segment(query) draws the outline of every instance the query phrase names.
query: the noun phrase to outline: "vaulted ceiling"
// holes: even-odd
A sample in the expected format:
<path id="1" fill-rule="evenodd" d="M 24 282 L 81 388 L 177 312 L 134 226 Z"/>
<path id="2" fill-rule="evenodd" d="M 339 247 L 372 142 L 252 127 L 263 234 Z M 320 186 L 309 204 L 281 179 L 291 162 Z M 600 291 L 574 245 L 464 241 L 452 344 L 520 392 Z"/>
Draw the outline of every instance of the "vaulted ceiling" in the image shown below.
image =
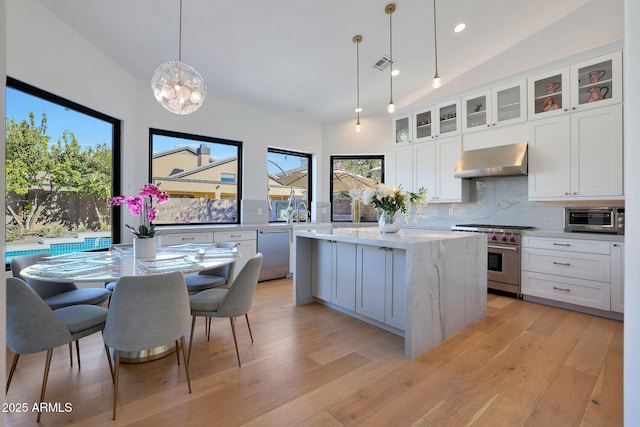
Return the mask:
<path id="1" fill-rule="evenodd" d="M 356 100 L 356 46 L 351 39 L 357 34 L 364 36 L 360 47 L 360 102 L 364 115 L 383 114 L 389 99 L 389 70 L 379 71 L 371 66 L 389 52 L 389 16 L 385 12 L 386 0 L 239 0 L 235 1 L 183 0 L 182 61 L 198 69 L 206 81 L 210 95 L 286 113 L 321 122 L 352 118 Z M 437 0 L 438 69 L 445 84 L 436 92 L 429 86 L 434 73 L 433 0 L 396 0 L 397 11 L 393 15 L 393 58 L 401 72 L 393 81 L 394 99 L 400 108 L 422 99 L 436 97 L 507 76 L 623 37 L 623 0 Z M 158 64 L 178 58 L 179 22 L 179 0 L 85 0 L 79 1 L 39 0 L 51 11 L 136 78 L 149 81 Z M 462 33 L 454 33 L 453 28 L 460 21 L 468 26 Z"/>

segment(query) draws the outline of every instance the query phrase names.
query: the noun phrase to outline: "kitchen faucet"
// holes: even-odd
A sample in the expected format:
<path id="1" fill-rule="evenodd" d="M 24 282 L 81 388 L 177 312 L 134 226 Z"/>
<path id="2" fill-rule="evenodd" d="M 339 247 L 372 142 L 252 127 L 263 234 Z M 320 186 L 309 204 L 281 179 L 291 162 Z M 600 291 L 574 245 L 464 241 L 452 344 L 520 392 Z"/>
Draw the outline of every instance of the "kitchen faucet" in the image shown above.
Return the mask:
<path id="1" fill-rule="evenodd" d="M 304 208 L 305 212 L 305 221 L 303 222 L 306 222 L 307 217 L 308 213 L 308 209 L 306 203 L 302 201 L 296 205 L 296 222 L 300 222 L 300 212 L 299 208 L 301 204 Z"/>

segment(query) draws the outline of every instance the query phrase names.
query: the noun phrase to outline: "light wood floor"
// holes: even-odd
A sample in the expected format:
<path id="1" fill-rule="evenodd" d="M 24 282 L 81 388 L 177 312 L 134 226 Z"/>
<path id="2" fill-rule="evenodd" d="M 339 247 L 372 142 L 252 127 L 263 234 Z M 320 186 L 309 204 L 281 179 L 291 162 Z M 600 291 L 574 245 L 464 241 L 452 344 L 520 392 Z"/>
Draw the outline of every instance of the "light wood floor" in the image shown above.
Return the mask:
<path id="1" fill-rule="evenodd" d="M 291 280 L 279 280 L 260 283 L 250 315 L 255 342 L 251 345 L 244 319 L 238 319 L 239 342 L 243 367 L 237 367 L 228 320 L 214 319 L 211 342 L 205 341 L 203 320 L 198 321 L 190 369 L 193 393 L 188 395 L 184 369 L 177 366 L 175 355 L 150 363 L 124 366 L 121 370 L 118 420 L 111 421 L 112 384 L 99 333 L 81 340 L 82 370 L 70 366 L 66 346 L 55 350 L 45 401 L 73 404 L 71 413 L 43 413 L 41 426 L 79 425 L 192 426 L 470 426 L 622 426 L 623 323 L 615 321 L 529 303 L 497 295 L 488 295 L 488 316 L 413 361 L 403 358 L 403 339 L 315 303 L 299 307 L 292 306 Z M 6 402 L 31 404 L 38 399 L 45 354 L 22 356 Z M 36 414 L 4 414 L 7 426 L 35 425 Z"/>

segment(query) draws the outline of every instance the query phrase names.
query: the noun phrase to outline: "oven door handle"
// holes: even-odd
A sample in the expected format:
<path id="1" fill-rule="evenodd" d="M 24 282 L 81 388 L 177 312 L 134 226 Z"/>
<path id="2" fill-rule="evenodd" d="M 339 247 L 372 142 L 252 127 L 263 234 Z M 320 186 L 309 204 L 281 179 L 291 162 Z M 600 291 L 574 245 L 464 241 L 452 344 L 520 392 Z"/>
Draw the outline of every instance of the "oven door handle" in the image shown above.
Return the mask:
<path id="1" fill-rule="evenodd" d="M 490 249 L 504 250 L 508 250 L 516 252 L 518 252 L 518 248 L 516 247 L 508 246 L 504 246 L 488 245 L 487 247 Z"/>

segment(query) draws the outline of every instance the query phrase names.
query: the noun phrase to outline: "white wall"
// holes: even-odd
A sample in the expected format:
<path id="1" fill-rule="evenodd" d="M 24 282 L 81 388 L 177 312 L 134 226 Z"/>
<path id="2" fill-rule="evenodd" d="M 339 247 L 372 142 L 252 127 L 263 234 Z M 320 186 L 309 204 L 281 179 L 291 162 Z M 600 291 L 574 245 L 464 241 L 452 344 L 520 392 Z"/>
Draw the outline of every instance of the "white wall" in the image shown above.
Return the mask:
<path id="1" fill-rule="evenodd" d="M 640 180 L 640 169 L 637 164 L 640 159 L 640 100 L 640 84 L 636 76 L 640 75 L 640 28 L 634 18 L 640 17 L 640 3 L 636 0 L 625 0 L 625 49 L 624 78 L 625 120 L 625 175 L 626 201 L 625 268 L 625 310 L 624 345 L 624 421 L 627 426 L 637 425 L 640 418 L 640 308 L 640 288 L 639 284 L 640 272 L 640 241 L 636 240 L 640 238 L 640 192 L 637 184 Z"/>

